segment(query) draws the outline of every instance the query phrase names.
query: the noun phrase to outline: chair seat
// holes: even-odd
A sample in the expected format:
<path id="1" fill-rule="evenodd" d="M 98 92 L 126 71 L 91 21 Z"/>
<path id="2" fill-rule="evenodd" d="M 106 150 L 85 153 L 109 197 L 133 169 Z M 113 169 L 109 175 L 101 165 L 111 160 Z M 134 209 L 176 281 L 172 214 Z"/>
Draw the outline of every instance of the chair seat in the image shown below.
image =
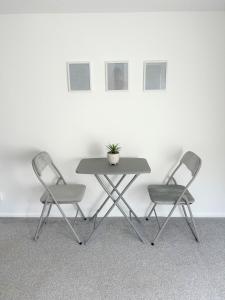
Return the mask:
<path id="1" fill-rule="evenodd" d="M 148 191 L 151 199 L 153 203 L 162 204 L 174 204 L 184 190 L 186 186 L 178 185 L 149 185 L 148 187 Z M 194 202 L 194 198 L 193 197 L 188 190 L 185 193 L 184 198 L 181 199 L 180 204 L 186 204 L 185 199 L 186 196 L 190 204 Z"/>
<path id="2" fill-rule="evenodd" d="M 49 189 L 58 203 L 65 204 L 80 202 L 83 198 L 86 187 L 85 185 L 77 184 L 69 184 L 63 185 L 65 184 L 61 184 L 57 185 L 53 185 L 49 187 Z M 51 196 L 47 190 L 42 196 L 40 200 L 43 204 L 45 202 L 47 197 L 48 204 L 49 203 L 54 203 L 54 202 Z"/>

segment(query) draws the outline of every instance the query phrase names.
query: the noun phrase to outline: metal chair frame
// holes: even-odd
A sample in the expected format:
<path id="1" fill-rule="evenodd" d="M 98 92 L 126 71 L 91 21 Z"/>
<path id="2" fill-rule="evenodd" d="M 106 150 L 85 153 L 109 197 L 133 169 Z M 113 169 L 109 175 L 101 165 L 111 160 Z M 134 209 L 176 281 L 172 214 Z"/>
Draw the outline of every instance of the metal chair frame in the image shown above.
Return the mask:
<path id="1" fill-rule="evenodd" d="M 197 230 L 195 221 L 193 216 L 192 211 L 190 206 L 191 204 L 188 199 L 188 198 L 185 194 L 188 189 L 196 177 L 201 167 L 201 159 L 194 153 L 190 151 L 189 151 L 184 154 L 179 163 L 172 173 L 169 177 L 168 182 L 167 180 L 166 185 L 168 185 L 172 182 L 173 184 L 177 185 L 177 183 L 174 177 L 174 176 L 178 170 L 182 165 L 185 165 L 187 169 L 191 172 L 192 176 L 192 177 L 186 185 L 185 188 L 174 204 L 166 219 L 162 225 L 160 223 L 156 212 L 156 208 L 157 204 L 162 205 L 171 204 L 165 203 L 167 204 L 159 203 L 154 203 L 154 204 L 146 218 L 147 222 L 154 211 L 157 222 L 159 229 L 152 242 L 151 243 L 153 246 L 158 239 L 168 222 L 174 211 L 178 205 L 181 205 L 184 213 L 185 218 L 190 229 L 195 238 L 195 239 L 198 243 L 200 241 L 198 232 Z M 186 211 L 185 206 L 187 207 L 189 214 L 189 219 Z M 196 165 L 192 163 L 194 162 L 189 161 L 189 160 L 193 159 L 194 158 Z M 185 200 L 185 204 L 181 203 L 180 204 L 181 200 Z"/>
<path id="2" fill-rule="evenodd" d="M 47 221 L 51 211 L 52 205 L 55 204 L 59 210 L 62 216 L 76 241 L 81 245 L 82 243 L 81 239 L 80 239 L 78 234 L 74 228 L 75 222 L 79 212 L 84 220 L 87 220 L 83 212 L 78 203 L 72 202 L 70 203 L 75 207 L 76 213 L 73 226 L 70 221 L 69 221 L 60 205 L 47 185 L 42 178 L 42 173 L 46 167 L 50 167 L 52 171 L 57 177 L 56 185 L 62 184 L 66 185 L 67 184 L 64 178 L 59 170 L 53 162 L 50 156 L 47 152 L 40 152 L 33 158 L 32 162 L 32 166 L 35 173 L 38 179 L 42 185 L 48 193 L 44 202 L 42 211 L 40 217 L 39 221 L 34 238 L 35 242 L 39 237 L 40 233 L 42 229 L 43 225 L 47 224 Z M 49 196 L 54 201 L 48 202 Z M 44 216 L 47 211 L 46 217 Z M 40 166 L 37 164 L 40 163 Z"/>

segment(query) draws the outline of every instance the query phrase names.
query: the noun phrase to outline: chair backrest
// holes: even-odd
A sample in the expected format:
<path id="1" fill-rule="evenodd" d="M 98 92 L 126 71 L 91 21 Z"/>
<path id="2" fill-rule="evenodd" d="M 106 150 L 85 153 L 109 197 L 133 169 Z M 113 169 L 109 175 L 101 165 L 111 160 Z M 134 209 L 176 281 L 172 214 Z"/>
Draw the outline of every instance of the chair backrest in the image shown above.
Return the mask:
<path id="1" fill-rule="evenodd" d="M 201 160 L 199 156 L 198 156 L 194 153 L 190 151 L 187 151 L 183 156 L 181 160 L 181 164 L 182 163 L 189 169 L 192 174 L 192 176 L 195 176 L 198 172 L 201 166 Z"/>
<path id="2" fill-rule="evenodd" d="M 64 184 L 65 182 L 65 181 L 62 175 L 53 162 L 50 156 L 47 152 L 44 151 L 39 153 L 33 158 L 32 163 L 33 169 L 40 182 L 44 185 L 45 189 L 47 186 L 47 184 L 44 179 L 43 181 L 42 175 L 44 171 L 48 166 L 50 170 L 51 170 L 56 177 L 57 182 L 56 182 L 57 184 L 59 180 L 62 180 Z"/>
<path id="3" fill-rule="evenodd" d="M 191 151 L 187 151 L 183 156 L 180 161 L 178 165 L 174 170 L 167 182 L 168 185 L 171 180 L 176 184 L 177 184 L 175 179 L 174 176 L 175 174 L 182 165 L 185 165 L 187 169 L 191 172 L 192 178 L 191 178 L 186 186 L 187 187 L 191 184 L 197 175 L 201 167 L 201 158 Z"/>

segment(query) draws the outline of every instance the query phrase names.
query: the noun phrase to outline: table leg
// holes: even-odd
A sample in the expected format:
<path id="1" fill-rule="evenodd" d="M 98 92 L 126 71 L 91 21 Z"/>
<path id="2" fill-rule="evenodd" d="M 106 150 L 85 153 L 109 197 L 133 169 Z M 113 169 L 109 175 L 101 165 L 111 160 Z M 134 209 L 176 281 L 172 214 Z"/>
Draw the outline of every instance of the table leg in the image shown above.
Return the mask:
<path id="1" fill-rule="evenodd" d="M 121 199 L 128 208 L 129 210 L 130 216 L 132 212 L 133 215 L 140 224 L 141 222 L 140 220 L 135 213 L 129 205 L 125 200 L 124 197 L 121 197 Z M 115 192 L 119 195 L 120 195 L 119 191 L 117 190 L 117 186 L 114 185 L 112 181 L 111 181 L 107 175 L 104 175 L 104 176 L 110 184 Z"/>
<path id="2" fill-rule="evenodd" d="M 91 219 L 96 219 L 98 214 L 102 209 L 110 198 L 110 196 L 108 196 L 99 208 L 95 213 L 90 219 L 93 220 Z M 125 177 L 127 175 L 122 175 L 122 176 L 118 182 L 115 186 L 115 187 L 112 191 L 111 193 L 113 193 L 115 190 L 121 183 Z"/>
<path id="3" fill-rule="evenodd" d="M 91 233 L 86 241 L 86 244 L 92 235 L 97 229 L 103 221 L 109 214 L 115 206 L 117 206 L 126 219 L 133 229 L 139 238 L 143 243 L 145 242 L 144 240 L 138 231 L 129 219 L 126 214 L 123 210 L 119 205 L 118 202 L 129 187 L 134 181 L 138 176 L 137 174 L 133 176 L 133 177 L 125 187 L 116 199 L 114 199 L 112 195 L 113 195 L 114 189 L 110 192 L 106 186 L 104 184 L 100 178 L 99 175 L 95 174 L 95 176 L 98 181 L 107 194 L 108 194 L 109 198 L 111 198 L 114 203 L 113 204 L 108 210 L 106 213 L 96 226 L 94 230 Z"/>

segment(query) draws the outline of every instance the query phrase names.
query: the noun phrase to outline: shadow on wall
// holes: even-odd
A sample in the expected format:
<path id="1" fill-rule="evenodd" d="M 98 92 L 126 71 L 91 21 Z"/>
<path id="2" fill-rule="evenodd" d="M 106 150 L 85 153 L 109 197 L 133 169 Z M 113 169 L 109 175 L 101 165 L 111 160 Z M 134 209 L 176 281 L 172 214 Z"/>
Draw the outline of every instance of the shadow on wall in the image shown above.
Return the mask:
<path id="1" fill-rule="evenodd" d="M 0 156 L 0 176 L 3 182 L 8 182 L 8 179 L 10 179 L 11 183 L 13 182 L 17 185 L 24 182 L 24 177 L 29 180 L 29 176 L 28 179 L 27 177 L 28 174 L 33 175 L 32 172 L 32 168 L 31 164 L 32 158 L 41 150 L 37 149 L 33 149 L 27 150 L 22 149 L 8 150 L 8 148 L 5 152 L 4 149 L 1 149 Z"/>
<path id="2" fill-rule="evenodd" d="M 168 171 L 162 183 L 165 184 L 167 181 L 172 172 L 177 165 L 184 153 L 183 149 L 182 148 L 179 150 L 171 152 L 166 156 L 166 160 L 173 162 L 174 162 L 171 167 Z"/>
<path id="3" fill-rule="evenodd" d="M 41 149 L 30 148 L 32 149 L 20 149 L 17 148 L 8 150 L 1 149 L 0 156 L 0 182 L 1 190 L 4 194 L 4 197 L 7 202 L 7 206 L 10 206 L 10 202 L 12 202 L 12 205 L 18 206 L 21 201 L 31 200 L 31 201 L 27 203 L 27 213 L 32 203 L 32 199 L 36 199 L 36 194 L 39 197 L 42 191 L 41 187 L 37 184 L 33 171 L 31 163 L 32 159 Z"/>
<path id="4" fill-rule="evenodd" d="M 92 143 L 88 145 L 87 149 L 87 153 L 89 157 L 97 157 L 106 156 L 106 153 L 103 152 L 103 149 L 102 144 L 95 142 L 97 143 Z"/>

